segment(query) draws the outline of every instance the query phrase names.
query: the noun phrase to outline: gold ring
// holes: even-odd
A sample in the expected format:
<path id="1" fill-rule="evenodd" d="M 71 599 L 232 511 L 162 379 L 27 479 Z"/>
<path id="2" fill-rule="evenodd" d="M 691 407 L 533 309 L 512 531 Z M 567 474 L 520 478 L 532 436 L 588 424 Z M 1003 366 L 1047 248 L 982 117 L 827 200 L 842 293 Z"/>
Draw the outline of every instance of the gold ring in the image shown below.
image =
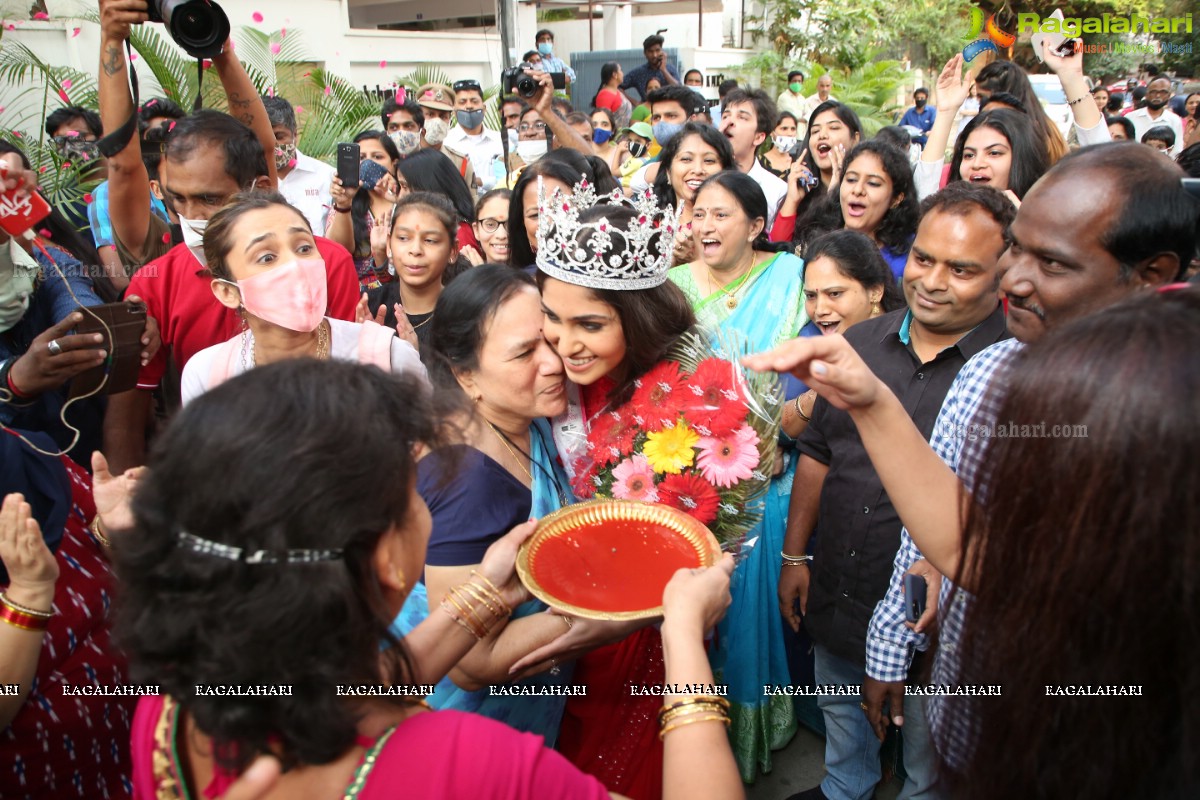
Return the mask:
<path id="1" fill-rule="evenodd" d="M 566 623 L 568 630 L 573 629 L 573 620 L 568 616 L 563 615 L 561 618 Z"/>

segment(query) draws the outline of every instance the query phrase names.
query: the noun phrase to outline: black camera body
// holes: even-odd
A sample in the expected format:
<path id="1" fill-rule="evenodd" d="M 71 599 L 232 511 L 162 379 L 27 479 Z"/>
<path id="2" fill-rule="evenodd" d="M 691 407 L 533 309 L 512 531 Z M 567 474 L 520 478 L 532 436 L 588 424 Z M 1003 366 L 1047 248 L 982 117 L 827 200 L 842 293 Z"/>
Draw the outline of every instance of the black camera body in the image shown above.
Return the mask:
<path id="1" fill-rule="evenodd" d="M 534 66 L 527 62 L 522 62 L 514 67 L 508 68 L 501 72 L 502 95 L 515 94 L 524 98 L 531 98 L 538 92 L 539 84 L 530 76 L 525 74 L 524 69 L 534 69 Z M 553 72 L 548 74 L 552 77 L 553 88 L 557 90 L 564 89 L 566 85 L 566 78 L 563 73 Z"/>
<path id="2" fill-rule="evenodd" d="M 149 21 L 163 23 L 172 39 L 190 55 L 195 58 L 211 58 L 220 54 L 231 29 L 227 15 L 218 4 L 209 0 L 151 0 L 147 3 Z"/>

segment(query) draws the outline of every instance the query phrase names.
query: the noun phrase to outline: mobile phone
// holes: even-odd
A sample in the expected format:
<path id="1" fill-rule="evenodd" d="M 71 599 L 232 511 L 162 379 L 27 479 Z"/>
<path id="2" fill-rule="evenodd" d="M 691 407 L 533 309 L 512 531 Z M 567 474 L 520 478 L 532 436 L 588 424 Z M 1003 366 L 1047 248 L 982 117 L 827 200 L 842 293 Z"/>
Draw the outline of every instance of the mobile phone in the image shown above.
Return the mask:
<path id="1" fill-rule="evenodd" d="M 378 162 L 370 159 L 363 159 L 359 168 L 359 179 L 362 187 L 369 190 L 374 189 L 388 172 L 386 168 Z"/>
<path id="2" fill-rule="evenodd" d="M 1080 44 L 1081 40 L 1077 38 L 1068 38 L 1063 41 L 1053 52 L 1061 57 L 1069 57 L 1075 53 L 1078 45 Z"/>
<path id="3" fill-rule="evenodd" d="M 1074 53 L 1076 39 L 1068 37 L 1059 31 L 1043 33 L 1039 31 L 1031 36 L 1030 42 L 1035 55 L 1041 63 L 1045 63 L 1045 54 L 1047 50 L 1064 57 Z M 1063 12 L 1059 9 L 1055 9 L 1047 19 L 1052 18 L 1057 20 L 1060 28 L 1064 20 Z"/>
<path id="4" fill-rule="evenodd" d="M 51 209 L 46 200 L 37 192 L 23 192 L 18 196 L 19 190 L 10 190 L 0 194 L 0 227 L 13 237 L 20 236 L 50 214 Z"/>
<path id="5" fill-rule="evenodd" d="M 904 601 L 906 621 L 916 623 L 924 612 L 926 608 L 927 582 L 923 577 L 909 573 L 904 576 Z"/>
<path id="6" fill-rule="evenodd" d="M 357 143 L 338 143 L 337 148 L 337 174 L 341 181 L 344 188 L 349 189 L 355 189 L 359 186 L 360 164 L 361 160 L 360 147 Z"/>
<path id="7" fill-rule="evenodd" d="M 88 395 L 101 389 L 108 394 L 123 392 L 135 388 L 141 364 L 141 336 L 145 327 L 147 312 L 145 306 L 139 303 L 119 302 L 97 306 L 82 307 L 75 310 L 84 317 L 74 330 L 75 334 L 101 333 L 105 335 L 105 342 L 100 345 L 108 353 L 105 362 L 76 376 L 70 384 L 69 393 L 70 398 Z"/>

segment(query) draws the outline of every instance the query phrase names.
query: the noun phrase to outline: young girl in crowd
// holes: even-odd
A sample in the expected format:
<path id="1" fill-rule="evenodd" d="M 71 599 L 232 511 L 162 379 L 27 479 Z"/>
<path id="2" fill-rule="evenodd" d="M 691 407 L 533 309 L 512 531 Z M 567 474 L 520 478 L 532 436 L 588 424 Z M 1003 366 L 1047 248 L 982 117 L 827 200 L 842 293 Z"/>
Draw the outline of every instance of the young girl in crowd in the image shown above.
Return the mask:
<path id="1" fill-rule="evenodd" d="M 475 714 L 428 710 L 416 686 L 435 683 L 483 641 L 505 627 L 512 609 L 530 598 L 513 570 L 517 549 L 535 527 L 524 522 L 485 550 L 475 573 L 449 589 L 445 603 L 401 641 L 391 632 L 391 623 L 422 571 L 431 529 L 430 515 L 418 492 L 417 452 L 441 445 L 432 398 L 420 381 L 351 364 L 295 359 L 255 369 L 213 390 L 183 410 L 161 441 L 133 500 L 133 527 L 110 534 L 120 539 L 112 551 L 121 587 L 116 639 L 129 657 L 133 682 L 160 685 L 162 694 L 140 698 L 132 729 L 134 795 L 146 798 L 220 797 L 256 758 L 238 793 L 265 767 L 273 796 L 373 800 L 404 794 L 415 797 L 538 800 L 609 800 L 607 789 L 532 737 Z M 661 700 L 684 703 L 680 724 L 664 726 L 667 799 L 742 796 L 716 702 L 697 694 L 672 694 Z M 727 606 L 729 559 L 706 571 L 679 570 L 665 590 L 662 634 L 671 658 L 665 678 L 681 686 L 712 684 L 701 637 Z M 221 691 L 222 686 L 259 686 L 267 681 L 288 691 L 247 697 Z M 396 695 L 355 695 L 340 688 L 396 686 Z M 395 491 L 365 491 L 382 481 Z"/>
<path id="2" fill-rule="evenodd" d="M 749 353 L 763 350 L 796 336 L 806 321 L 802 293 L 803 261 L 769 242 L 765 233 L 767 202 L 761 187 L 750 177 L 733 169 L 709 177 L 695 193 L 691 232 L 698 259 L 670 270 L 669 279 L 683 290 L 701 326 L 731 334 L 730 341 L 746 344 Z M 744 781 L 754 781 L 758 769 L 771 770 L 771 750 L 784 747 L 796 731 L 796 717 L 791 698 L 764 697 L 763 686 L 790 683 L 784 635 L 777 611 L 778 553 L 782 548 L 794 469 L 787 447 L 781 449 L 763 505 L 763 519 L 746 537 L 759 540 L 733 575 L 730 623 L 719 628 L 712 656 L 714 670 L 729 687 L 733 725 L 731 729 L 732 745 Z"/>
<path id="3" fill-rule="evenodd" d="M 539 252 L 537 263 L 545 319 L 543 333 L 563 361 L 567 378 L 577 389 L 583 437 L 589 423 L 603 411 L 621 408 L 632 397 L 635 380 L 663 360 L 674 343 L 694 324 L 694 316 L 684 295 L 667 277 L 669 244 L 658 243 L 659 232 L 652 232 L 645 252 L 653 254 L 634 269 L 642 283 L 655 283 L 647 288 L 629 288 L 627 279 L 600 277 L 593 255 L 587 263 L 559 264 Z M 640 800 L 661 796 L 659 760 L 662 753 L 651 721 L 655 704 L 645 697 L 630 697 L 629 683 L 656 685 L 663 676 L 663 645 L 656 630 L 645 620 L 626 623 L 629 635 L 618 643 L 590 652 L 576 663 L 575 681 L 589 685 L 587 696 L 568 699 L 558 749 L 583 770 L 602 779 L 615 792 Z M 604 217 L 613 230 L 633 232 L 637 216 L 632 207 L 599 205 L 578 210 L 581 223 L 596 223 Z M 627 236 L 612 236 L 614 256 L 631 258 Z M 573 448 L 559 445 L 564 460 L 573 464 Z"/>
<path id="4" fill-rule="evenodd" d="M 507 222 L 512 193 L 509 189 L 493 189 L 482 196 L 476 205 L 472 228 L 479 243 L 478 249 L 467 244 L 461 247 L 460 252 L 474 267 L 486 263 L 508 264 L 509 246 Z"/>
<path id="5" fill-rule="evenodd" d="M 431 149 L 423 149 L 409 156 L 396 168 L 401 192 L 426 192 L 440 195 L 449 200 L 458 217 L 457 241 L 460 246 L 470 246 L 477 249 L 479 245 L 470 222 L 474 217 L 474 207 L 473 196 L 466 183 L 447 158 L 438 158 L 439 153 Z"/>
<path id="6" fill-rule="evenodd" d="M 335 175 L 331 187 L 331 208 L 326 223 L 325 236 L 346 248 L 352 254 L 362 289 L 372 288 L 393 280 L 387 269 L 386 240 L 381 234 L 373 234 L 377 226 L 386 229 L 389 213 L 399 194 L 396 170 L 400 155 L 391 139 L 381 131 L 365 131 L 353 139 L 359 145 L 361 161 L 372 160 L 384 167 L 386 172 L 371 189 L 362 182 L 354 192 L 343 187 L 341 179 Z"/>
<path id="7" fill-rule="evenodd" d="M 779 242 L 792 240 L 794 230 L 805 228 L 820 205 L 820 201 L 837 181 L 845 154 L 861 140 L 862 126 L 855 112 L 850 107 L 830 99 L 816 107 L 810 117 L 801 156 L 793 161 L 787 177 L 788 190 L 770 233 L 771 240 Z"/>
<path id="8" fill-rule="evenodd" d="M 713 126 L 689 121 L 661 152 L 653 188 L 661 207 L 679 209 L 679 228 L 674 249 L 674 264 L 685 264 L 696 258 L 692 226 L 693 205 L 697 191 L 708 177 L 735 167 L 730 141 Z"/>
<path id="9" fill-rule="evenodd" d="M 513 187 L 508 214 L 508 236 L 510 243 L 510 266 L 532 271 L 534 267 L 539 217 L 538 208 L 539 178 L 548 196 L 555 190 L 570 193 L 571 187 L 584 178 L 602 195 L 618 187 L 610 175 L 606 181 L 600 181 L 588 160 L 574 150 L 560 149 L 551 152 L 523 171 Z"/>
<path id="10" fill-rule="evenodd" d="M 793 161 L 793 152 L 796 146 L 798 126 L 796 116 L 787 110 L 779 113 L 778 121 L 764 150 L 758 157 L 759 163 L 770 172 L 786 180 Z"/>
<path id="11" fill-rule="evenodd" d="M 843 229 L 858 231 L 874 240 L 897 280 L 902 275 L 907 256 L 919 219 L 919 207 L 913 182 L 912 171 L 906 156 L 889 145 L 870 140 L 857 145 L 846 157 L 844 172 L 838 188 L 838 199 L 835 205 L 831 197 L 809 227 L 796 231 L 796 241 L 800 247 L 814 237 L 830 230 Z"/>
<path id="12" fill-rule="evenodd" d="M 427 348 L 430 333 L 429 324 L 435 314 L 435 306 L 443 286 L 458 275 L 457 216 L 449 201 L 441 195 L 428 192 L 414 192 L 406 195 L 397 203 L 392 214 L 386 253 L 397 277 L 397 281 L 366 293 L 370 314 L 378 321 L 382 314 L 383 324 L 390 328 L 396 327 L 401 311 L 412 330 L 422 352 Z M 407 326 L 401 323 L 399 330 L 407 332 Z"/>
<path id="13" fill-rule="evenodd" d="M 990 95 L 997 93 L 1007 93 L 1016 97 L 1021 103 L 1021 107 L 1028 115 L 1038 138 L 1044 143 L 1051 165 L 1068 152 L 1066 141 L 1056 125 L 1049 117 L 1033 89 L 1025 69 L 1010 61 L 998 60 L 987 65 L 976 75 L 975 82 L 982 106 Z M 1052 53 L 1047 53 L 1046 62 L 1053 70 Z M 950 63 L 962 64 L 962 57 L 959 53 Z M 1081 90 L 1080 96 L 1087 98 L 1086 84 Z M 1082 55 L 1076 54 L 1074 58 L 1082 64 Z M 1095 103 L 1089 103 L 1093 109 Z"/>
<path id="14" fill-rule="evenodd" d="M 261 365 L 295 357 L 331 358 L 373 364 L 387 371 L 425 373 L 414 346 L 396 337 L 393 330 L 371 323 L 361 324 L 326 317 L 326 270 L 305 217 L 279 194 L 258 192 L 238 195 L 210 219 L 205 231 L 205 258 L 213 277 L 212 292 L 223 306 L 240 311 L 245 327 L 237 337 L 198 352 L 183 368 L 181 394 L 184 405 L 233 376 Z"/>

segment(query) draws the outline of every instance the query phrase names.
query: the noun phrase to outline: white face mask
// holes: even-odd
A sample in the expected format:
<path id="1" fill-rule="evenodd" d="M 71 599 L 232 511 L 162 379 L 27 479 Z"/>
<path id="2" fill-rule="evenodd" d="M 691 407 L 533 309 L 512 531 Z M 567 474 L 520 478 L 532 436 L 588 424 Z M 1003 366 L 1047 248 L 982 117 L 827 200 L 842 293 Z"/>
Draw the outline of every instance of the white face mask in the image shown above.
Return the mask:
<path id="1" fill-rule="evenodd" d="M 782 153 L 786 153 L 792 150 L 797 144 L 797 137 L 775 136 L 773 139 L 775 148 Z"/>
<path id="2" fill-rule="evenodd" d="M 544 139 L 538 139 L 536 140 L 524 140 L 518 141 L 516 150 L 519 157 L 527 164 L 532 164 L 538 160 L 548 152 L 548 142 Z"/>
<path id="3" fill-rule="evenodd" d="M 9 248 L 10 258 L 2 261 L 12 261 L 10 266 L 0 265 L 0 332 L 4 332 L 14 327 L 23 317 L 28 307 L 29 299 L 33 291 L 39 266 L 35 260 L 25 252 L 13 238 L 8 243 L 0 246 Z"/>
<path id="4" fill-rule="evenodd" d="M 202 266 L 207 266 L 203 246 L 203 235 L 207 225 L 207 220 L 191 220 L 180 216 L 179 219 L 185 244 Z"/>
<path id="5" fill-rule="evenodd" d="M 443 143 L 449 132 L 449 123 L 443 119 L 437 118 L 427 118 L 424 127 L 426 141 L 432 146 L 437 146 Z"/>
<path id="6" fill-rule="evenodd" d="M 415 152 L 419 148 L 420 138 L 418 132 L 399 130 L 388 134 L 391 139 L 396 146 L 401 156 L 408 156 Z"/>

